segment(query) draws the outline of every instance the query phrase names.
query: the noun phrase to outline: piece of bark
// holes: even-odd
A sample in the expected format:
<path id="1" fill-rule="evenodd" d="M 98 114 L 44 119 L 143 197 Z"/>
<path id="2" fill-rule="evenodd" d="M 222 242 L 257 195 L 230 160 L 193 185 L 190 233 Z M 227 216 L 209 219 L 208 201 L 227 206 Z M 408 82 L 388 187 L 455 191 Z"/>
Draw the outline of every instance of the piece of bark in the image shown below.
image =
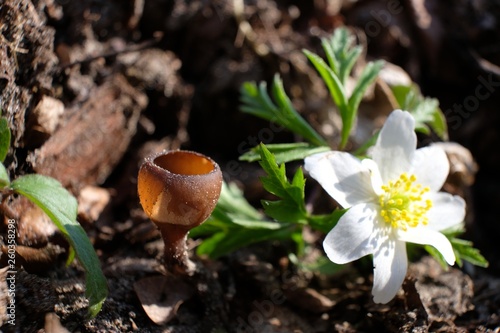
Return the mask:
<path id="1" fill-rule="evenodd" d="M 111 199 L 111 195 L 109 190 L 100 187 L 92 186 L 84 186 L 80 191 L 78 198 L 78 218 L 80 221 L 84 221 L 88 223 L 93 223 L 97 221 L 102 212 L 106 209 Z"/>
<path id="2" fill-rule="evenodd" d="M 44 93 L 51 90 L 57 58 L 53 51 L 55 29 L 46 24 L 46 19 L 43 9 L 35 7 L 32 1 L 26 0 L 2 0 L 0 8 L 0 104 L 2 115 L 7 118 L 12 134 L 11 154 L 14 149 L 24 145 L 23 138 L 25 131 L 25 119 L 39 101 L 40 92 Z M 16 169 L 17 163 L 14 159 L 10 169 Z"/>
<path id="3" fill-rule="evenodd" d="M 92 91 L 89 99 L 82 105 L 76 105 L 70 108 L 65 114 L 67 118 L 63 124 L 42 147 L 34 152 L 29 158 L 36 172 L 58 179 L 64 186 L 78 189 L 83 186 L 102 183 L 112 171 L 127 149 L 131 139 L 135 132 L 140 113 L 145 107 L 147 103 L 147 96 L 130 86 L 122 75 L 115 75 Z"/>
<path id="4" fill-rule="evenodd" d="M 25 142 L 27 147 L 38 147 L 52 135 L 58 126 L 59 120 L 64 111 L 64 104 L 59 100 L 46 95 L 44 95 L 29 116 L 27 126 L 27 130 L 25 134 Z"/>

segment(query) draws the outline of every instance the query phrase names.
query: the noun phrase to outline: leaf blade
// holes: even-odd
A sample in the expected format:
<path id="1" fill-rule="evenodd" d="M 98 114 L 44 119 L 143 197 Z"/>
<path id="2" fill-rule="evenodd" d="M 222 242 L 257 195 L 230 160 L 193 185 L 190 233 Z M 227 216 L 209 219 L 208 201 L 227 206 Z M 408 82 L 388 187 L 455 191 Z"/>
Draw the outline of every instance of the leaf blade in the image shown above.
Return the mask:
<path id="1" fill-rule="evenodd" d="M 0 118 L 0 162 L 4 161 L 7 155 L 10 146 L 11 136 L 10 128 L 8 127 L 8 123 L 6 118 Z"/>
<path id="2" fill-rule="evenodd" d="M 86 271 L 86 295 L 89 300 L 89 314 L 94 318 L 100 310 L 108 294 L 107 283 L 101 269 L 99 260 L 92 245 L 89 240 L 87 235 L 79 223 L 76 222 L 77 210 L 77 200 L 56 180 L 45 176 L 32 174 L 17 178 L 11 184 L 12 189 L 16 192 L 26 197 L 42 209 L 51 219 L 66 237 L 71 245 L 74 249 L 79 260 Z"/>
<path id="3" fill-rule="evenodd" d="M 0 189 L 9 185 L 10 183 L 10 179 L 8 175 L 7 171 L 5 167 L 1 162 L 0 165 Z"/>
<path id="4" fill-rule="evenodd" d="M 315 146 L 308 143 L 301 142 L 297 143 L 271 144 L 265 145 L 271 153 L 274 154 L 276 161 L 279 164 L 297 160 L 301 160 L 308 156 L 316 153 L 325 152 L 330 150 L 330 148 L 326 146 Z M 260 153 L 260 145 L 259 145 L 252 148 L 247 152 L 240 156 L 239 160 L 243 161 L 252 162 L 261 160 Z"/>

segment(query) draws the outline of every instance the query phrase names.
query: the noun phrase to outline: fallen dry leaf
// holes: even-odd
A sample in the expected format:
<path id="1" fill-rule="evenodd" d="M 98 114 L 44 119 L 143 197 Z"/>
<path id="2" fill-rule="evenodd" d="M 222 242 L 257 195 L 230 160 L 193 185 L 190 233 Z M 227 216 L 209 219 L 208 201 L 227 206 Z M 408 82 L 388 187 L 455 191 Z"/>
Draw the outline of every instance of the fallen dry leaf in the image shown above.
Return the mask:
<path id="1" fill-rule="evenodd" d="M 139 299 L 144 310 L 150 319 L 155 323 L 159 325 L 166 324 L 175 317 L 178 309 L 182 303 L 192 297 L 194 293 L 194 289 L 189 285 L 183 281 L 173 276 L 166 276 L 158 275 L 144 278 L 134 283 L 134 289 Z"/>

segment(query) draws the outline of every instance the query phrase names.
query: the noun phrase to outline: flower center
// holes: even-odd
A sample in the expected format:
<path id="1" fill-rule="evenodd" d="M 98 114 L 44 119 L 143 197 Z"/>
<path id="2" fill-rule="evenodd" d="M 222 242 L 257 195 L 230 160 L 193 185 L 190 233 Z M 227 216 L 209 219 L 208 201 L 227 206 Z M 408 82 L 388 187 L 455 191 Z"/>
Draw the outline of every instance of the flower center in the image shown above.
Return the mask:
<path id="1" fill-rule="evenodd" d="M 381 207 L 380 214 L 386 223 L 390 224 L 394 228 L 400 228 L 406 231 L 408 227 L 415 227 L 421 222 L 424 226 L 429 222 L 426 214 L 432 206 L 432 200 L 423 198 L 424 194 L 430 190 L 429 187 L 424 187 L 420 184 L 416 184 L 416 176 L 413 174 L 402 173 L 396 181 L 391 181 L 386 185 L 382 186 L 383 193 L 379 197 L 379 202 Z"/>

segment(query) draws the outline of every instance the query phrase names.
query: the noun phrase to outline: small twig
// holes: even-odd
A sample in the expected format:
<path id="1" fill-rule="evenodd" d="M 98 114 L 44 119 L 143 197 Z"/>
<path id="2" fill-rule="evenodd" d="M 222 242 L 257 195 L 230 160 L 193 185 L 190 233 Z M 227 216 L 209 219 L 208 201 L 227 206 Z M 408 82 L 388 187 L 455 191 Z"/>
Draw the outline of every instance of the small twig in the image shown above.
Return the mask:
<path id="1" fill-rule="evenodd" d="M 92 62 L 98 59 L 103 58 L 107 58 L 116 56 L 121 54 L 139 51 L 146 49 L 154 45 L 160 41 L 163 36 L 163 33 L 157 33 L 153 39 L 137 44 L 133 45 L 127 47 L 122 50 L 106 52 L 99 55 L 67 64 L 60 66 L 60 69 L 63 70 L 67 68 L 86 63 Z"/>

